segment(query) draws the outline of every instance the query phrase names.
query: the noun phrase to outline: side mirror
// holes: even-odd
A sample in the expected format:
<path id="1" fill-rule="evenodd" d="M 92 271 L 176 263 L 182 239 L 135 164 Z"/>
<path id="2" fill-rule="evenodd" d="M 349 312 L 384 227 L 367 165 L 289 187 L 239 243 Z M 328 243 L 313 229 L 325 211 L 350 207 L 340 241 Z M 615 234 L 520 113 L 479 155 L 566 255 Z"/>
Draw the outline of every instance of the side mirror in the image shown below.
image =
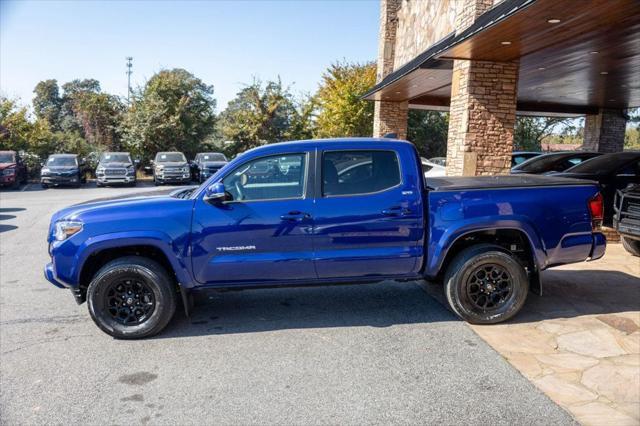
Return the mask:
<path id="1" fill-rule="evenodd" d="M 138 166 L 140 164 L 140 160 L 138 159 L 134 159 L 134 165 Z"/>
<path id="2" fill-rule="evenodd" d="M 205 201 L 215 203 L 219 203 L 225 201 L 227 197 L 224 184 L 220 182 L 213 184 L 206 188 L 204 199 Z"/>

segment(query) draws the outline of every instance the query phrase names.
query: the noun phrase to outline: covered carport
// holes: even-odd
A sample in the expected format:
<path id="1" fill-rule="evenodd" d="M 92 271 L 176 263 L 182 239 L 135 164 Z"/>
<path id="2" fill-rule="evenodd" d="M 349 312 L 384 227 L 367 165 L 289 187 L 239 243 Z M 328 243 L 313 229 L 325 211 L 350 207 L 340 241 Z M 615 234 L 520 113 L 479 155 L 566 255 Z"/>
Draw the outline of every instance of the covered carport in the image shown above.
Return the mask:
<path id="1" fill-rule="evenodd" d="M 409 108 L 448 110 L 450 114 L 447 151 L 447 168 L 450 175 L 472 175 L 501 173 L 509 170 L 516 113 L 526 115 L 586 115 L 584 148 L 604 152 L 614 152 L 623 150 L 627 108 L 640 106 L 640 1 L 633 0 L 504 0 L 488 8 L 483 0 L 464 0 L 468 3 L 456 18 L 456 30 L 401 67 L 386 75 L 364 98 L 376 101 L 376 123 L 374 131 L 378 136 L 389 131 L 406 136 L 406 113 Z"/>

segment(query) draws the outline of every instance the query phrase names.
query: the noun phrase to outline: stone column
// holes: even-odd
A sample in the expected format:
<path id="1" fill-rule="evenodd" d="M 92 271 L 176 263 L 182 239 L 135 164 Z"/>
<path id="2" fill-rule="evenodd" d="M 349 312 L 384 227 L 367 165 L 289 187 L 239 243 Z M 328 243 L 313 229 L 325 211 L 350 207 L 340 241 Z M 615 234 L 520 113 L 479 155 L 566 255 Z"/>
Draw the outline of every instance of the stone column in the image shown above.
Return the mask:
<path id="1" fill-rule="evenodd" d="M 381 11 L 377 71 L 377 82 L 379 82 L 393 71 L 395 54 L 396 36 L 398 21 L 397 13 L 401 5 L 401 0 L 381 0 Z M 405 139 L 407 135 L 408 102 L 376 101 L 374 105 L 374 116 L 373 133 L 374 137 L 380 137 L 387 133 L 396 133 L 398 138 Z"/>
<path id="2" fill-rule="evenodd" d="M 605 153 L 618 152 L 623 151 L 625 134 L 627 121 L 627 117 L 623 110 L 613 109 L 600 109 L 599 113 L 586 116 L 584 132 L 584 140 L 583 149 L 587 151 L 592 151 Z"/>
<path id="3" fill-rule="evenodd" d="M 511 165 L 511 157 L 516 116 L 518 62 L 499 62 L 455 60 L 453 67 L 447 152 L 447 175 L 467 176 L 509 173 Z M 460 4 L 456 19 L 456 31 L 461 32 L 473 23 L 475 19 L 493 5 L 493 0 L 463 0 Z"/>
<path id="4" fill-rule="evenodd" d="M 374 108 L 374 137 L 381 137 L 388 133 L 396 133 L 399 139 L 407 139 L 408 102 L 386 102 L 376 101 Z"/>

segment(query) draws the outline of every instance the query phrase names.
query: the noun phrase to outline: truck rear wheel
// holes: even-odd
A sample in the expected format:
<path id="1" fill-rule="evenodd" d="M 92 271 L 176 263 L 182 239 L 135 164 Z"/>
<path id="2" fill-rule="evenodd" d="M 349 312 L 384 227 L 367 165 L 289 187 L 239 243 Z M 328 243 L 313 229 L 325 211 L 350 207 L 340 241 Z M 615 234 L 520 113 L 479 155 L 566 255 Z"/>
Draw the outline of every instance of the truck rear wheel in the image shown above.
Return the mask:
<path id="1" fill-rule="evenodd" d="M 639 256 L 640 258 L 640 240 L 635 240 L 627 238 L 623 236 L 621 238 L 622 244 L 626 251 L 635 256 Z"/>
<path id="2" fill-rule="evenodd" d="M 452 310 L 461 318 L 473 324 L 492 324 L 507 320 L 515 315 L 523 306 L 529 290 L 529 283 L 525 269 L 514 257 L 499 246 L 487 244 L 480 244 L 465 249 L 456 256 L 448 267 L 445 276 L 445 295 Z"/>
<path id="3" fill-rule="evenodd" d="M 101 330 L 117 339 L 136 339 L 152 336 L 164 329 L 174 315 L 177 300 L 175 288 L 171 279 L 163 267 L 155 261 L 139 256 L 128 256 L 111 261 L 102 267 L 94 277 L 87 290 L 88 309 L 92 319 Z"/>

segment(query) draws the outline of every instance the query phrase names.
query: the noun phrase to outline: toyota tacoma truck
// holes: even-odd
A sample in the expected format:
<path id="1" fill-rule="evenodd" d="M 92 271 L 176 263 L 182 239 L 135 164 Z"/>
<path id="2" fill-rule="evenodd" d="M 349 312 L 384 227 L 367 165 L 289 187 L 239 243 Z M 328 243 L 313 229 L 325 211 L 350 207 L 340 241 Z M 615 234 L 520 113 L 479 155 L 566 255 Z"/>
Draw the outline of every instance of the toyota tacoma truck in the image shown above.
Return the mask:
<path id="1" fill-rule="evenodd" d="M 279 143 L 254 148 L 233 160 L 200 186 L 176 190 L 172 194 L 97 201 L 66 208 L 53 214 L 48 237 L 51 262 L 44 267 L 45 278 L 57 287 L 71 289 L 78 303 L 87 302 L 90 315 L 100 329 L 116 338 L 131 339 L 155 335 L 169 323 L 179 303 L 189 315 L 194 293 L 209 289 L 244 289 L 265 287 L 371 283 L 387 280 L 406 281 L 425 279 L 442 282 L 450 308 L 465 321 L 482 324 L 495 323 L 509 319 L 521 309 L 530 290 L 540 290 L 540 272 L 552 266 L 601 258 L 607 242 L 598 230 L 603 216 L 602 198 L 595 183 L 583 180 L 527 175 L 425 179 L 415 146 L 406 141 L 364 138 Z"/>

